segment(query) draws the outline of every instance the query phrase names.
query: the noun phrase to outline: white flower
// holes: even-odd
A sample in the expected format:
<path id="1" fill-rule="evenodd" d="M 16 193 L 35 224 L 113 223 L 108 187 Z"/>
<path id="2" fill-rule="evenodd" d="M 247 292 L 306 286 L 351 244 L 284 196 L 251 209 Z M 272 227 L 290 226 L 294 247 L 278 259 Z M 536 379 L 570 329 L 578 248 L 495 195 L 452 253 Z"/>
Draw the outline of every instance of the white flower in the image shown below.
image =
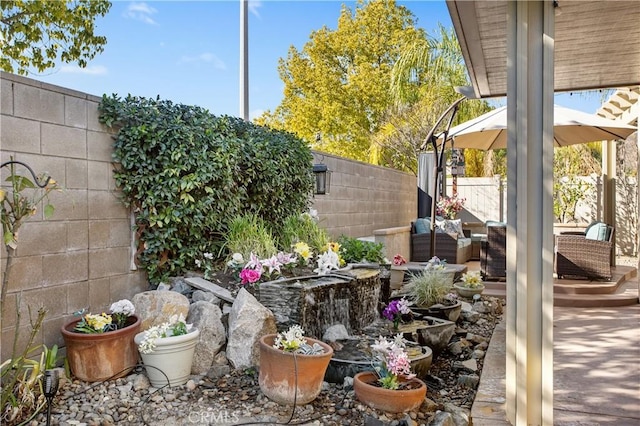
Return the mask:
<path id="1" fill-rule="evenodd" d="M 275 271 L 279 272 L 280 274 L 280 267 L 284 265 L 281 263 L 276 255 L 275 255 L 271 257 L 272 258 L 262 260 L 261 262 L 263 267 L 264 267 L 268 268 L 268 273 L 271 274 Z"/>
<path id="2" fill-rule="evenodd" d="M 237 252 L 233 254 L 231 259 L 227 262 L 227 266 L 233 269 L 235 269 L 239 268 L 246 263 L 245 262 L 245 261 L 242 254 Z"/>
<path id="3" fill-rule="evenodd" d="M 303 345 L 306 345 L 307 341 L 304 337 L 304 332 L 300 325 L 292 325 L 286 332 L 278 334 L 274 342 L 273 347 L 277 349 L 281 349 L 287 351 L 295 351 Z"/>
<path id="4" fill-rule="evenodd" d="M 202 255 L 206 258 L 204 259 L 213 260 L 213 254 L 211 253 L 205 253 Z"/>
<path id="5" fill-rule="evenodd" d="M 156 346 L 156 340 L 160 338 L 165 338 L 171 336 L 176 336 L 186 334 L 190 332 L 192 328 L 192 324 L 186 324 L 185 316 L 181 315 L 172 315 L 167 322 L 165 322 L 160 325 L 152 327 L 146 330 L 142 340 L 138 346 L 140 352 L 144 354 L 152 353 Z"/>
<path id="6" fill-rule="evenodd" d="M 130 301 L 126 299 L 121 300 L 113 303 L 110 307 L 111 313 L 116 314 L 123 314 L 127 316 L 131 316 L 135 313 L 135 309 L 134 305 Z"/>
<path id="7" fill-rule="evenodd" d="M 479 271 L 470 271 L 472 272 L 467 272 L 462 275 L 461 279 L 465 286 L 470 288 L 474 288 L 479 287 L 482 281 L 481 276 Z"/>
<path id="8" fill-rule="evenodd" d="M 297 263 L 297 257 L 294 255 L 290 253 L 279 252 L 277 255 L 277 259 L 282 265 L 286 265 L 293 264 Z"/>
<path id="9" fill-rule="evenodd" d="M 444 270 L 446 266 L 446 260 L 440 260 L 437 256 L 433 256 L 427 263 L 424 269 L 427 270 Z"/>
<path id="10" fill-rule="evenodd" d="M 324 275 L 328 274 L 331 270 L 335 270 L 339 269 L 339 259 L 338 254 L 332 251 L 333 250 L 328 250 L 320 256 L 317 261 L 319 267 L 313 270 L 319 275 Z"/>

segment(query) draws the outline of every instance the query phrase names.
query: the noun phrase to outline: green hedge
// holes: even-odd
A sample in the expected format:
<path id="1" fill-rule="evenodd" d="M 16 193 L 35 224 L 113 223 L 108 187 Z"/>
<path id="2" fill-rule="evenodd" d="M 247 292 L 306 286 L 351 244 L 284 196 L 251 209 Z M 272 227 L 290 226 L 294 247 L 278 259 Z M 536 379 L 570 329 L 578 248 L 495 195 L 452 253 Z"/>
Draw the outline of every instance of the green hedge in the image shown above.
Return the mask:
<path id="1" fill-rule="evenodd" d="M 100 121 L 109 127 L 118 129 L 113 158 L 117 164 L 114 176 L 124 196 L 123 202 L 136 213 L 136 227 L 141 245 L 138 258 L 141 266 L 147 269 L 151 283 L 156 284 L 170 276 L 175 276 L 194 268 L 195 260 L 202 258 L 202 253 L 209 252 L 224 257 L 224 237 L 229 221 L 240 214 L 255 213 L 274 229 L 279 229 L 287 216 L 308 210 L 313 186 L 311 150 L 304 141 L 289 133 L 268 129 L 234 117 L 213 115 L 203 108 L 174 103 L 170 101 L 129 96 L 125 98 L 104 95 L 99 106 Z"/>

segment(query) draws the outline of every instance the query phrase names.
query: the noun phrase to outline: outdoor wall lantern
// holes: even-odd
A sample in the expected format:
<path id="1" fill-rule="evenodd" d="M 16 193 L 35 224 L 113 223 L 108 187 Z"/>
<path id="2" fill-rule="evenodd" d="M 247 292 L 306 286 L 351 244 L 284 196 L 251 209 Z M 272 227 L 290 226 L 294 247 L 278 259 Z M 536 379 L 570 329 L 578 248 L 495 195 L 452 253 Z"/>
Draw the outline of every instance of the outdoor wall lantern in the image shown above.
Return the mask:
<path id="1" fill-rule="evenodd" d="M 318 164 L 313 164 L 313 171 L 315 178 L 315 189 L 314 193 L 318 195 L 323 195 L 329 193 L 330 183 L 330 177 L 331 173 L 325 164 L 322 163 Z"/>

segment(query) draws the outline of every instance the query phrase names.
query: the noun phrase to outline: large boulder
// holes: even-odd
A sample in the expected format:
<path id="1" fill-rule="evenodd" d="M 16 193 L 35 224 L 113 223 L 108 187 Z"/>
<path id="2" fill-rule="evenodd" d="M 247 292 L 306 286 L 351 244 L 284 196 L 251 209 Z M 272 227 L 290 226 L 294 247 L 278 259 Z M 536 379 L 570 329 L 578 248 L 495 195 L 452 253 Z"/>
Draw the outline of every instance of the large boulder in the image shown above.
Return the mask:
<path id="1" fill-rule="evenodd" d="M 236 369 L 253 367 L 259 365 L 259 340 L 263 335 L 277 333 L 275 317 L 272 312 L 257 301 L 254 296 L 244 289 L 241 289 L 238 294 L 232 306 L 228 320 L 229 325 L 228 330 L 227 357 L 231 365 Z"/>
<path id="2" fill-rule="evenodd" d="M 159 325 L 168 321 L 171 316 L 181 314 L 186 318 L 189 312 L 189 301 L 187 297 L 179 293 L 171 291 L 161 291 L 153 290 L 136 294 L 132 299 L 133 304 L 136 312 L 140 317 L 142 322 L 140 330 L 143 331 L 148 329 L 153 326 Z"/>
<path id="3" fill-rule="evenodd" d="M 222 312 L 217 305 L 204 301 L 198 301 L 190 305 L 187 321 L 200 331 L 199 341 L 196 345 L 192 365 L 191 374 L 206 374 L 212 365 L 216 355 L 226 342 L 225 328 L 221 320 L 222 316 Z"/>

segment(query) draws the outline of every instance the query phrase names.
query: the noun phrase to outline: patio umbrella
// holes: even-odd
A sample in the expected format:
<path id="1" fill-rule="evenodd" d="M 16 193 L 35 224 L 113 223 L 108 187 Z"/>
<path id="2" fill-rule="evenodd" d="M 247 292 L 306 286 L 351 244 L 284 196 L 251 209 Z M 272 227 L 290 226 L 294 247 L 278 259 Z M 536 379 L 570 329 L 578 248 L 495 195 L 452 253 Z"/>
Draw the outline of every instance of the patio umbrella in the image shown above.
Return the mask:
<path id="1" fill-rule="evenodd" d="M 625 139 L 637 129 L 633 126 L 580 111 L 554 105 L 554 147 L 564 146 L 595 141 Z M 451 128 L 448 137 L 453 139 L 456 148 L 472 148 L 484 150 L 507 148 L 507 113 L 505 105 L 480 116 Z"/>

